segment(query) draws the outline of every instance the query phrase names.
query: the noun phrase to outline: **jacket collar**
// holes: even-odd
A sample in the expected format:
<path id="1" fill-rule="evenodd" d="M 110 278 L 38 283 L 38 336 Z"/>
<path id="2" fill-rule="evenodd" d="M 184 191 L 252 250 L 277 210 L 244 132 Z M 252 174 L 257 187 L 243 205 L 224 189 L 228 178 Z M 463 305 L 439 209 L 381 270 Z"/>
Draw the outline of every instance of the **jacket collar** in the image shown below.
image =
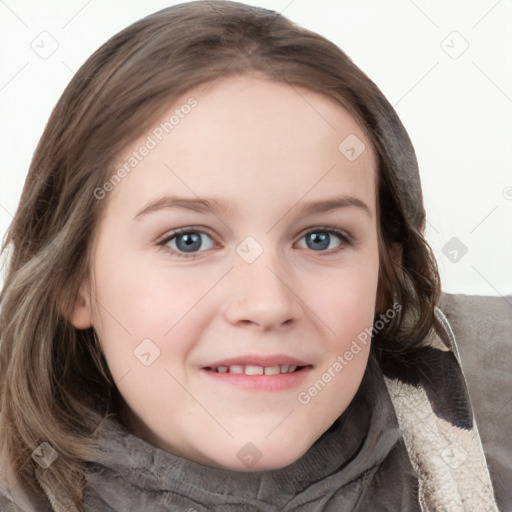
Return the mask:
<path id="1" fill-rule="evenodd" d="M 86 503 L 93 504 L 99 510 L 126 510 L 129 502 L 131 510 L 161 510 L 155 505 L 165 501 L 198 503 L 208 507 L 233 505 L 239 509 L 250 509 L 251 505 L 258 511 L 265 502 L 275 510 L 292 510 L 295 505 L 324 499 L 329 492 L 337 491 L 380 464 L 401 437 L 394 411 L 379 368 L 372 357 L 360 388 L 347 409 L 304 455 L 292 464 L 279 469 L 254 472 L 234 472 L 205 466 L 164 451 L 131 434 L 117 420 L 106 420 L 98 431 L 96 458 L 88 464 Z M 347 494 L 346 510 L 351 510 L 369 483 L 358 486 L 358 492 Z"/>

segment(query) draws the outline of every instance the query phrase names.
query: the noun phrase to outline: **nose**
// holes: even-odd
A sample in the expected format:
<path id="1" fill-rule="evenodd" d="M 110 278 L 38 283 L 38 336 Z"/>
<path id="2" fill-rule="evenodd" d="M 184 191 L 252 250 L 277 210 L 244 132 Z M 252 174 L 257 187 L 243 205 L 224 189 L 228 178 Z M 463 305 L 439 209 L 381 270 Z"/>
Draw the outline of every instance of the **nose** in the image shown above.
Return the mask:
<path id="1" fill-rule="evenodd" d="M 227 275 L 228 281 L 225 285 L 228 297 L 226 302 L 224 311 L 226 320 L 233 325 L 240 327 L 247 327 L 261 331 L 277 329 L 279 330 L 288 329 L 298 323 L 303 313 L 303 303 L 296 290 L 297 286 L 283 264 L 279 265 L 275 256 L 269 255 L 267 250 L 254 263 L 248 263 L 237 257 L 233 270 Z"/>

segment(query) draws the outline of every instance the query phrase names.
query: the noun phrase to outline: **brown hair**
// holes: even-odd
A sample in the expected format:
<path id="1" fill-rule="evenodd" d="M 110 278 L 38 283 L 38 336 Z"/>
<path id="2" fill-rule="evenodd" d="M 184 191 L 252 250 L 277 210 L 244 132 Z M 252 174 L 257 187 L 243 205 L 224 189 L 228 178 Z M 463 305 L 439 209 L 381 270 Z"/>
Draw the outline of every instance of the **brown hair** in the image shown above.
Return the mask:
<path id="1" fill-rule="evenodd" d="M 91 241 L 106 202 L 97 200 L 94 192 L 111 175 L 116 156 L 167 109 L 172 100 L 193 87 L 236 74 L 254 72 L 270 79 L 326 94 L 348 110 L 361 124 L 373 146 L 377 162 L 380 268 L 379 285 L 383 295 L 382 312 L 396 301 L 403 307 L 374 340 L 402 352 L 418 347 L 435 324 L 434 309 L 440 295 L 436 263 L 422 234 L 425 221 L 417 163 L 411 141 L 394 110 L 374 83 L 335 45 L 319 35 L 297 26 L 273 11 L 226 1 L 199 1 L 174 6 L 144 18 L 113 37 L 88 59 L 71 81 L 53 111 L 33 157 L 19 206 L 2 249 L 10 251 L 0 313 L 0 467 L 11 466 L 21 486 L 32 495 L 42 495 L 40 486 L 69 500 L 79 509 L 83 499 L 85 467 L 94 431 L 106 414 L 118 414 L 120 398 L 92 328 L 78 331 L 66 320 L 79 294 L 80 286 L 89 271 Z M 44 440 L 58 452 L 58 459 L 44 471 L 31 459 L 31 452 Z M 393 246 L 401 247 L 401 262 L 391 258 Z M 411 313 L 413 321 L 402 321 Z"/>

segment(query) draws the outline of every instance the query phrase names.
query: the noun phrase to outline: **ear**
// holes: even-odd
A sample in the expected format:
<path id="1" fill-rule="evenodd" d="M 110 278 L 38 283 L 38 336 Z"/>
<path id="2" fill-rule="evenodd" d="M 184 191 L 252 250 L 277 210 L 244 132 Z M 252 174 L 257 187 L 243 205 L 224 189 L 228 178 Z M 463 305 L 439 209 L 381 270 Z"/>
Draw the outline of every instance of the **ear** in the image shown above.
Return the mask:
<path id="1" fill-rule="evenodd" d="M 386 302 L 386 296 L 384 288 L 383 290 L 384 285 L 380 279 L 379 283 L 376 296 L 376 306 L 375 313 L 380 314 L 384 313 L 387 305 Z M 393 243 L 389 249 L 388 255 L 389 255 L 390 264 L 393 266 L 397 265 L 401 265 L 402 259 L 402 249 L 400 244 Z"/>
<path id="2" fill-rule="evenodd" d="M 376 297 L 375 314 L 376 315 L 383 314 L 386 306 L 385 295 L 380 284 L 379 285 L 377 291 Z"/>
<path id="3" fill-rule="evenodd" d="M 86 329 L 92 326 L 92 318 L 91 297 L 88 285 L 81 285 L 75 302 L 70 314 L 69 319 L 73 326 L 78 329 Z"/>

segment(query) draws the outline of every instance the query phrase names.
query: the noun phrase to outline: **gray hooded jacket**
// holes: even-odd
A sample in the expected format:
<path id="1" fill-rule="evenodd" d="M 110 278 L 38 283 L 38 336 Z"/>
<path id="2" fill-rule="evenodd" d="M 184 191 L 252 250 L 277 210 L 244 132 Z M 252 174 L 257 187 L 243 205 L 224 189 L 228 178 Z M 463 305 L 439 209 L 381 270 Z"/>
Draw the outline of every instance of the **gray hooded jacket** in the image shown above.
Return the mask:
<path id="1" fill-rule="evenodd" d="M 414 359 L 382 365 L 372 353 L 360 390 L 348 408 L 302 457 L 293 463 L 280 469 L 255 472 L 234 472 L 205 466 L 164 451 L 131 434 L 116 419 L 106 419 L 97 431 L 98 450 L 96 460 L 88 464 L 84 508 L 86 512 L 315 511 L 321 512 L 407 511 L 484 512 L 512 510 L 512 495 L 509 484 L 512 480 L 511 403 L 511 354 L 512 300 L 508 298 L 483 298 L 445 295 L 441 305 L 446 315 L 438 311 L 446 332 L 431 339 L 431 346 Z M 22 493 L 12 500 L 0 499 L 0 511 L 71 511 L 47 490 L 51 508 L 24 502 Z M 466 380 L 461 370 L 458 350 L 447 317 L 457 334 Z M 419 365 L 423 378 L 415 380 L 406 368 Z M 472 394 L 475 416 L 471 409 L 467 387 Z"/>

